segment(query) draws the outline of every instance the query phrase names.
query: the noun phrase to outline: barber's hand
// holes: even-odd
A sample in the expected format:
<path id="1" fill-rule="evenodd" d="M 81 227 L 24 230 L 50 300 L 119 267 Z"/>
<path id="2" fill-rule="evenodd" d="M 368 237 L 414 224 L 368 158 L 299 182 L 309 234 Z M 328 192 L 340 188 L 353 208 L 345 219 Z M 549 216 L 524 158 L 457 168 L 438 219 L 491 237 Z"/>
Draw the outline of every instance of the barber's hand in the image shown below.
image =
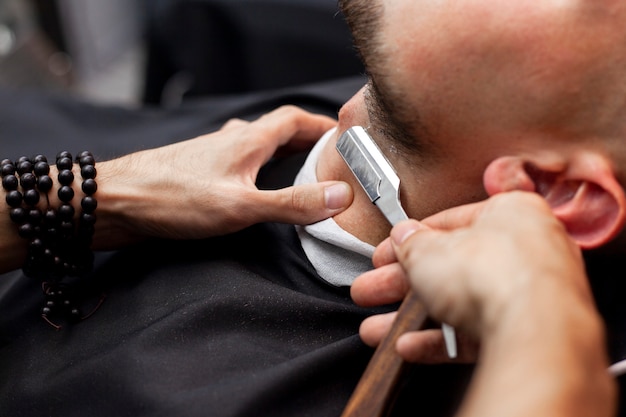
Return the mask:
<path id="1" fill-rule="evenodd" d="M 351 287 L 351 295 L 356 304 L 366 307 L 373 307 L 400 302 L 406 295 L 409 290 L 410 283 L 401 264 L 398 263 L 390 237 L 377 246 L 373 256 L 373 264 L 376 269 L 367 272 L 356 278 Z M 453 363 L 474 363 L 478 355 L 478 344 L 475 339 L 456 329 L 457 355 L 453 360 L 448 355 L 445 340 L 440 325 L 433 328 L 411 333 L 409 344 L 400 351 L 404 359 L 410 362 L 426 364 Z M 364 343 L 372 347 L 377 347 L 389 331 L 396 317 L 396 312 L 374 315 L 367 318 L 362 322 L 359 332 Z M 410 220 L 411 224 L 416 221 Z"/>
<path id="2" fill-rule="evenodd" d="M 190 140 L 158 148 L 135 153 L 115 160 L 98 163 L 98 220 L 94 243 L 97 248 L 115 247 L 129 240 L 156 237 L 183 239 L 203 238 L 233 232 L 258 222 L 271 221 L 299 224 L 308 224 L 338 214 L 351 204 L 353 196 L 351 188 L 345 182 L 328 182 L 304 185 L 269 191 L 258 190 L 255 183 L 259 170 L 277 151 L 281 153 L 309 149 L 328 130 L 336 125 L 336 121 L 326 116 L 312 114 L 292 106 L 284 106 L 253 121 L 231 120 L 219 131 Z"/>
<path id="3" fill-rule="evenodd" d="M 591 302 L 580 251 L 567 234 L 563 226 L 553 215 L 544 200 L 531 193 L 514 192 L 497 195 L 484 202 L 448 210 L 419 223 L 413 220 L 400 223 L 393 228 L 391 238 L 377 248 L 375 262 L 383 266 L 358 278 L 353 286 L 352 295 L 356 302 L 363 305 L 375 305 L 398 301 L 412 284 L 433 319 L 451 324 L 461 333 L 468 335 L 474 340 L 480 340 L 486 333 L 504 324 L 512 313 L 519 314 L 532 306 L 534 294 L 546 286 L 553 286 L 545 293 L 552 293 L 555 285 L 562 286 L 564 292 L 573 292 Z M 431 337 L 422 332 L 404 334 L 398 341 L 398 352 L 409 361 L 437 362 L 437 352 L 442 352 L 439 359 L 444 360 L 443 341 L 438 333 Z M 376 344 L 390 327 L 391 321 L 376 315 L 362 324 L 361 337 L 371 344 Z M 461 346 L 458 353 L 465 355 Z"/>

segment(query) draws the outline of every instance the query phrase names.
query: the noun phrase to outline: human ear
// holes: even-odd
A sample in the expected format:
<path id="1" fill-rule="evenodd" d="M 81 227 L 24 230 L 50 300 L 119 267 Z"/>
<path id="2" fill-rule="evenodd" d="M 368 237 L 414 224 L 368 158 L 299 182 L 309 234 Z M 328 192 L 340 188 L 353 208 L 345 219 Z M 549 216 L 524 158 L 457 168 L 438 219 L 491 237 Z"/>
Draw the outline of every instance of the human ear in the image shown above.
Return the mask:
<path id="1" fill-rule="evenodd" d="M 490 163 L 483 175 L 483 183 L 488 194 L 492 195 L 502 192 L 517 190 L 535 192 L 543 196 L 550 206 L 554 214 L 565 226 L 568 232 L 581 248 L 586 249 L 596 248 L 613 239 L 623 227 L 626 214 L 626 199 L 623 189 L 615 177 L 610 161 L 601 155 L 591 152 L 581 152 L 565 158 L 555 157 L 555 155 L 511 156 L 500 157 Z"/>

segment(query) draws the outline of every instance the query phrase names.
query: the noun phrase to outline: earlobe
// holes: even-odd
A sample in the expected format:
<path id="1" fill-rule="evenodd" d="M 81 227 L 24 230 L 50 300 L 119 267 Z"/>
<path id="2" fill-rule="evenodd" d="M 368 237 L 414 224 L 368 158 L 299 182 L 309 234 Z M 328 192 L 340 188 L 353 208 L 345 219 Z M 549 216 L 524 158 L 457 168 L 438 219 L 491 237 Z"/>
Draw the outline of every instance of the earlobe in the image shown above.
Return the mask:
<path id="1" fill-rule="evenodd" d="M 484 172 L 484 186 L 489 195 L 514 190 L 535 192 L 543 196 L 552 208 L 554 214 L 564 224 L 570 235 L 582 249 L 596 248 L 613 239 L 623 227 L 626 209 L 626 199 L 623 189 L 615 177 L 608 160 L 594 153 L 580 153 L 571 157 L 567 161 L 536 157 L 502 157 L 494 160 Z"/>

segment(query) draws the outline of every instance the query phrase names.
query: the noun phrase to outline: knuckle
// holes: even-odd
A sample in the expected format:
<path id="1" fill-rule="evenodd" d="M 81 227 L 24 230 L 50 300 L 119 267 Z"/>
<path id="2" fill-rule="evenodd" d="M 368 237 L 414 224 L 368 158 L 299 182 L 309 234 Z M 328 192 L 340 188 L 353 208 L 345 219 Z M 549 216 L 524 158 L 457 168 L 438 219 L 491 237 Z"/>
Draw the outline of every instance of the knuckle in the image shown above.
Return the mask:
<path id="1" fill-rule="evenodd" d="M 239 118 L 232 118 L 228 120 L 227 120 L 222 127 L 222 129 L 227 129 L 246 125 L 249 123 Z"/>
<path id="2" fill-rule="evenodd" d="M 296 189 L 293 189 L 291 195 L 291 205 L 293 210 L 297 212 L 304 212 L 307 208 L 311 206 L 311 202 L 306 193 L 301 192 Z"/>
<path id="3" fill-rule="evenodd" d="M 283 113 L 287 115 L 294 115 L 299 114 L 304 112 L 302 109 L 294 105 L 290 104 L 280 106 L 277 110 L 277 111 Z"/>

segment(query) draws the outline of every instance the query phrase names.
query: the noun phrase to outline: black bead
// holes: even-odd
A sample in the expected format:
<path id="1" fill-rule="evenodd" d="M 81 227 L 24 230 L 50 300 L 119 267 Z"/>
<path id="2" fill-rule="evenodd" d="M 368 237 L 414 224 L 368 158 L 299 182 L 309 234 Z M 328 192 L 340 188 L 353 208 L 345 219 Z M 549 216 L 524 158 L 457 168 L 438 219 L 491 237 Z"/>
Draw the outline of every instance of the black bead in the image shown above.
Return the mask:
<path id="1" fill-rule="evenodd" d="M 19 185 L 19 181 L 17 177 L 17 176 L 10 174 L 5 176 L 2 179 L 2 185 L 4 189 L 8 191 L 12 190 L 16 190 Z"/>
<path id="2" fill-rule="evenodd" d="M 58 256 L 53 254 L 51 261 L 56 274 L 61 273 L 62 273 L 64 267 L 62 259 Z"/>
<path id="3" fill-rule="evenodd" d="M 35 175 L 31 172 L 27 172 L 27 173 L 22 174 L 20 178 L 20 183 L 23 189 L 27 190 L 30 189 L 34 188 L 36 184 L 36 179 Z"/>
<path id="4" fill-rule="evenodd" d="M 18 208 L 12 208 L 10 211 L 10 216 L 11 220 L 17 224 L 23 224 L 27 219 L 28 213 L 27 215 L 27 210 L 21 207 L 16 207 Z"/>
<path id="5" fill-rule="evenodd" d="M 58 217 L 56 211 L 53 209 L 47 209 L 44 215 L 44 223 L 50 225 L 52 225 L 56 223 Z"/>
<path id="6" fill-rule="evenodd" d="M 52 188 L 53 184 L 52 178 L 47 175 L 43 175 L 38 177 L 37 181 L 37 185 L 40 191 L 45 193 L 49 192 Z"/>
<path id="7" fill-rule="evenodd" d="M 66 170 L 71 170 L 73 163 L 71 157 L 59 157 L 56 162 L 57 168 L 59 171 Z"/>
<path id="8" fill-rule="evenodd" d="M 33 162 L 36 164 L 40 162 L 44 162 L 47 163 L 48 161 L 47 157 L 43 155 L 39 154 L 33 158 Z"/>
<path id="9" fill-rule="evenodd" d="M 46 261 L 51 263 L 52 262 L 56 259 L 55 258 L 54 254 L 50 248 L 45 248 L 44 251 L 44 257 L 46 260 Z"/>
<path id="10" fill-rule="evenodd" d="M 67 185 L 63 185 L 65 186 L 60 187 L 58 191 L 58 196 L 60 200 L 64 202 L 68 202 L 71 201 L 74 196 L 74 192 L 72 188 Z"/>
<path id="11" fill-rule="evenodd" d="M 94 225 L 96 222 L 96 216 L 94 213 L 90 213 L 82 212 L 80 218 L 81 223 L 82 223 L 86 225 Z"/>
<path id="12" fill-rule="evenodd" d="M 73 232 L 74 227 L 74 223 L 72 221 L 66 220 L 62 220 L 59 226 L 62 232 L 67 233 L 65 234 Z"/>
<path id="13" fill-rule="evenodd" d="M 2 177 L 9 175 L 14 175 L 15 173 L 15 167 L 11 161 L 9 160 L 4 160 L 2 164 L 0 166 L 0 170 Z M 4 163 L 4 161 L 8 161 L 8 163 Z"/>
<path id="14" fill-rule="evenodd" d="M 73 172 L 69 169 L 64 169 L 58 172 L 58 180 L 61 185 L 71 185 L 74 180 L 74 176 Z"/>
<path id="15" fill-rule="evenodd" d="M 80 166 L 83 167 L 87 165 L 94 165 L 95 163 L 95 158 L 90 154 L 86 154 L 79 157 L 78 160 Z"/>
<path id="16" fill-rule="evenodd" d="M 22 193 L 16 190 L 12 190 L 7 193 L 5 199 L 7 203 L 10 207 L 16 208 L 20 206 L 21 206 L 23 199 Z"/>
<path id="17" fill-rule="evenodd" d="M 50 168 L 48 163 L 44 161 L 38 161 L 40 162 L 36 162 L 33 169 L 35 174 L 38 176 L 48 175 L 50 171 Z"/>
<path id="18" fill-rule="evenodd" d="M 25 203 L 31 206 L 33 206 L 37 205 L 40 200 L 40 194 L 38 190 L 34 189 L 29 189 L 24 192 L 23 198 Z"/>
<path id="19" fill-rule="evenodd" d="M 94 195 L 97 190 L 97 184 L 95 180 L 93 179 L 85 179 L 82 183 L 81 187 L 83 192 L 88 195 Z"/>
<path id="20" fill-rule="evenodd" d="M 97 173 L 96 169 L 94 165 L 86 165 L 81 168 L 81 175 L 83 179 L 93 179 L 96 177 Z"/>
<path id="21" fill-rule="evenodd" d="M 33 239 L 32 239 L 29 245 L 29 246 L 31 253 L 32 253 L 36 255 L 40 255 L 44 253 L 44 249 L 45 247 L 44 243 L 42 239 L 37 237 Z"/>
<path id="22" fill-rule="evenodd" d="M 18 233 L 22 238 L 29 239 L 35 236 L 35 228 L 32 224 L 28 223 L 23 223 L 25 224 L 20 225 L 18 229 Z"/>
<path id="23" fill-rule="evenodd" d="M 26 159 L 21 161 L 16 165 L 16 169 L 19 174 L 22 175 L 26 173 L 32 172 L 33 168 L 33 165 L 31 161 Z"/>
<path id="24" fill-rule="evenodd" d="M 30 222 L 34 224 L 38 224 L 42 221 L 43 216 L 40 210 L 38 209 L 32 209 L 28 210 L 28 217 Z"/>
<path id="25" fill-rule="evenodd" d="M 54 242 L 58 238 L 59 234 L 59 232 L 58 227 L 54 227 L 48 226 L 45 230 L 45 234 L 46 238 Z M 59 225 L 54 225 L 57 226 Z"/>
<path id="26" fill-rule="evenodd" d="M 67 158 L 72 159 L 72 155 L 70 152 L 66 151 L 61 151 L 56 155 L 56 159 L 58 160 L 62 158 Z"/>
<path id="27" fill-rule="evenodd" d="M 73 219 L 75 212 L 75 211 L 74 207 L 70 204 L 62 204 L 58 209 L 58 217 L 63 221 L 69 221 Z"/>
<path id="28" fill-rule="evenodd" d="M 85 196 L 81 201 L 81 206 L 84 212 L 87 213 L 92 213 L 96 210 L 97 206 L 97 201 L 94 197 L 90 196 Z"/>

